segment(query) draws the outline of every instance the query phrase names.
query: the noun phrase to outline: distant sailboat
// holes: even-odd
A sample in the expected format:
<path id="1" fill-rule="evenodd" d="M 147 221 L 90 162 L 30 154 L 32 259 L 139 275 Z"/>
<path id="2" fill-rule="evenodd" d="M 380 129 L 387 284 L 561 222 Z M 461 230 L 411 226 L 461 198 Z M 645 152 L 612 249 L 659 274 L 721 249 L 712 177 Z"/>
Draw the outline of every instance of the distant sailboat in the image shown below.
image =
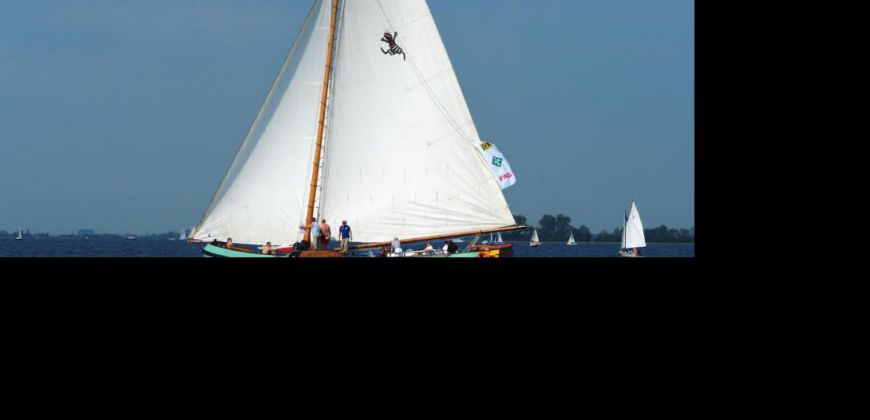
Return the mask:
<path id="1" fill-rule="evenodd" d="M 624 217 L 624 225 L 621 248 L 618 255 L 625 257 L 639 257 L 640 253 L 639 249 L 646 247 L 643 227 L 640 216 L 634 201 L 632 201 L 631 208 L 627 216 Z"/>
<path id="2" fill-rule="evenodd" d="M 14 239 L 18 240 L 22 240 L 22 233 L 20 227 L 18 229 L 18 233 L 16 238 Z"/>
<path id="3" fill-rule="evenodd" d="M 568 240 L 567 245 L 568 246 L 573 246 L 577 245 L 572 231 L 571 234 Z"/>
<path id="4" fill-rule="evenodd" d="M 179 236 L 178 240 L 187 240 L 187 236 L 184 228 L 182 228 L 181 231 L 180 238 Z"/>
<path id="5" fill-rule="evenodd" d="M 536 247 L 540 246 L 541 242 L 540 243 L 538 236 L 537 231 L 535 228 L 531 237 L 530 243 L 530 247 Z"/>
<path id="6" fill-rule="evenodd" d="M 500 244 L 504 243 L 500 232 L 497 233 L 496 242 L 494 243 Z"/>

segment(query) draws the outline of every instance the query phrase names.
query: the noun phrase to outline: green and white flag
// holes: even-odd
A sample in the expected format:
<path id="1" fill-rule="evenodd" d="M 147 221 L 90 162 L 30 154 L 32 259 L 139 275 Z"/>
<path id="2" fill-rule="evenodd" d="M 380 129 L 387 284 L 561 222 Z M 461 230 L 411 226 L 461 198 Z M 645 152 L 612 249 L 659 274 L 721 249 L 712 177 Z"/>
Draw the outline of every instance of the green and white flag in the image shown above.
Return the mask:
<path id="1" fill-rule="evenodd" d="M 481 148 L 484 156 L 488 163 L 490 170 L 495 177 L 501 189 L 503 190 L 512 186 L 516 183 L 516 178 L 512 171 L 508 162 L 504 156 L 495 145 L 487 142 L 481 143 Z"/>

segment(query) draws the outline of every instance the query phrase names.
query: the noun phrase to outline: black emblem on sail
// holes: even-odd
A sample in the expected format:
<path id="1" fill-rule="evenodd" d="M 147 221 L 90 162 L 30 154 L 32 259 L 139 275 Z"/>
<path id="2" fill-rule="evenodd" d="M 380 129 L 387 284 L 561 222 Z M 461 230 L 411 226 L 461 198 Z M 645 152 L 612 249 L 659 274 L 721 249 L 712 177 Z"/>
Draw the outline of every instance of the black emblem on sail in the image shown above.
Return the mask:
<path id="1" fill-rule="evenodd" d="M 403 55 L 403 61 L 406 61 L 406 56 L 401 47 L 397 44 L 396 40 L 398 36 L 398 33 L 391 34 L 387 32 L 381 40 L 382 42 L 386 42 L 390 48 L 387 50 L 381 49 L 384 55 L 388 55 L 393 56 L 399 54 Z"/>

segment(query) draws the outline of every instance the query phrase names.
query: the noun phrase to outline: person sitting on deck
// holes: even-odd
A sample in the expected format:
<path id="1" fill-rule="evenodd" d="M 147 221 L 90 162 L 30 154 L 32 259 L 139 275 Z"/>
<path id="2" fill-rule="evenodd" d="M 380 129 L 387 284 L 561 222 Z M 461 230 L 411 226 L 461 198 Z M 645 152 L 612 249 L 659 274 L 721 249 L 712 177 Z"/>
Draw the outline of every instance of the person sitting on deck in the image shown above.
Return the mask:
<path id="1" fill-rule="evenodd" d="M 381 248 L 381 252 L 379 256 L 377 257 L 386 257 L 389 255 L 390 251 L 391 250 L 387 247 L 383 247 L 385 248 Z"/>
<path id="2" fill-rule="evenodd" d="M 248 251 L 245 249 L 234 245 L 233 242 L 232 238 L 228 238 L 226 244 L 226 249 L 240 251 Z"/>
<path id="3" fill-rule="evenodd" d="M 447 243 L 447 251 L 449 254 L 453 254 L 457 252 L 458 252 L 458 247 L 452 240 L 448 240 Z"/>
<path id="4" fill-rule="evenodd" d="M 267 242 L 263 247 L 262 250 L 262 254 L 269 255 L 273 254 L 272 250 L 272 246 L 271 242 Z"/>
<path id="5" fill-rule="evenodd" d="M 401 242 L 400 242 L 398 237 L 394 237 L 394 241 L 391 244 L 392 252 L 395 254 L 401 254 L 403 251 L 401 246 Z"/>
<path id="6" fill-rule="evenodd" d="M 431 243 L 431 241 L 427 241 L 426 244 L 426 245 L 423 251 L 424 254 L 428 254 L 434 252 L 434 249 Z"/>

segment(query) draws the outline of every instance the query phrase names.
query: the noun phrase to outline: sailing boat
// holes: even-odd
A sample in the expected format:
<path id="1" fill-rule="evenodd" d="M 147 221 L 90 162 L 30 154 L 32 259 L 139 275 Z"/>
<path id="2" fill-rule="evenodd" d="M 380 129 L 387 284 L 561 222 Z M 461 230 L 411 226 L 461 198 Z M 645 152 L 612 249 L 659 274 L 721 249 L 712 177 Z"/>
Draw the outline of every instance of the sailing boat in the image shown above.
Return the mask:
<path id="1" fill-rule="evenodd" d="M 640 257 L 639 248 L 646 247 L 643 226 L 636 206 L 634 201 L 632 201 L 630 211 L 626 216 L 624 212 L 624 224 L 621 248 L 619 255 L 625 257 Z"/>
<path id="2" fill-rule="evenodd" d="M 577 244 L 576 242 L 572 231 L 568 240 L 567 245 L 568 246 L 576 246 Z"/>
<path id="3" fill-rule="evenodd" d="M 19 226 L 18 230 L 17 235 L 15 239 L 18 240 L 22 240 L 22 232 Z"/>
<path id="4" fill-rule="evenodd" d="M 530 241 L 530 247 L 537 247 L 541 245 L 541 241 L 540 243 L 538 236 L 537 231 L 538 230 L 534 229 Z"/>
<path id="5" fill-rule="evenodd" d="M 498 244 L 503 244 L 504 242 L 501 235 L 501 232 L 497 232 L 496 241 L 495 243 Z"/>
<path id="6" fill-rule="evenodd" d="M 260 111 L 192 237 L 194 242 L 210 242 L 202 252 L 207 256 L 248 257 L 265 242 L 298 244 L 292 256 L 309 257 L 342 256 L 336 251 L 308 251 L 312 221 L 326 219 L 336 226 L 345 219 L 360 245 L 351 246 L 348 254 L 389 245 L 396 236 L 403 244 L 525 229 L 516 224 L 501 190 L 517 183 L 508 163 L 495 145 L 481 140 L 426 0 L 316 0 Z M 462 255 L 494 254 L 500 251 L 478 252 L 473 242 Z M 242 247 L 221 247 L 230 238 Z"/>
<path id="7" fill-rule="evenodd" d="M 187 240 L 187 236 L 185 230 L 185 228 L 182 228 L 181 231 L 180 238 L 179 236 L 178 240 Z"/>

